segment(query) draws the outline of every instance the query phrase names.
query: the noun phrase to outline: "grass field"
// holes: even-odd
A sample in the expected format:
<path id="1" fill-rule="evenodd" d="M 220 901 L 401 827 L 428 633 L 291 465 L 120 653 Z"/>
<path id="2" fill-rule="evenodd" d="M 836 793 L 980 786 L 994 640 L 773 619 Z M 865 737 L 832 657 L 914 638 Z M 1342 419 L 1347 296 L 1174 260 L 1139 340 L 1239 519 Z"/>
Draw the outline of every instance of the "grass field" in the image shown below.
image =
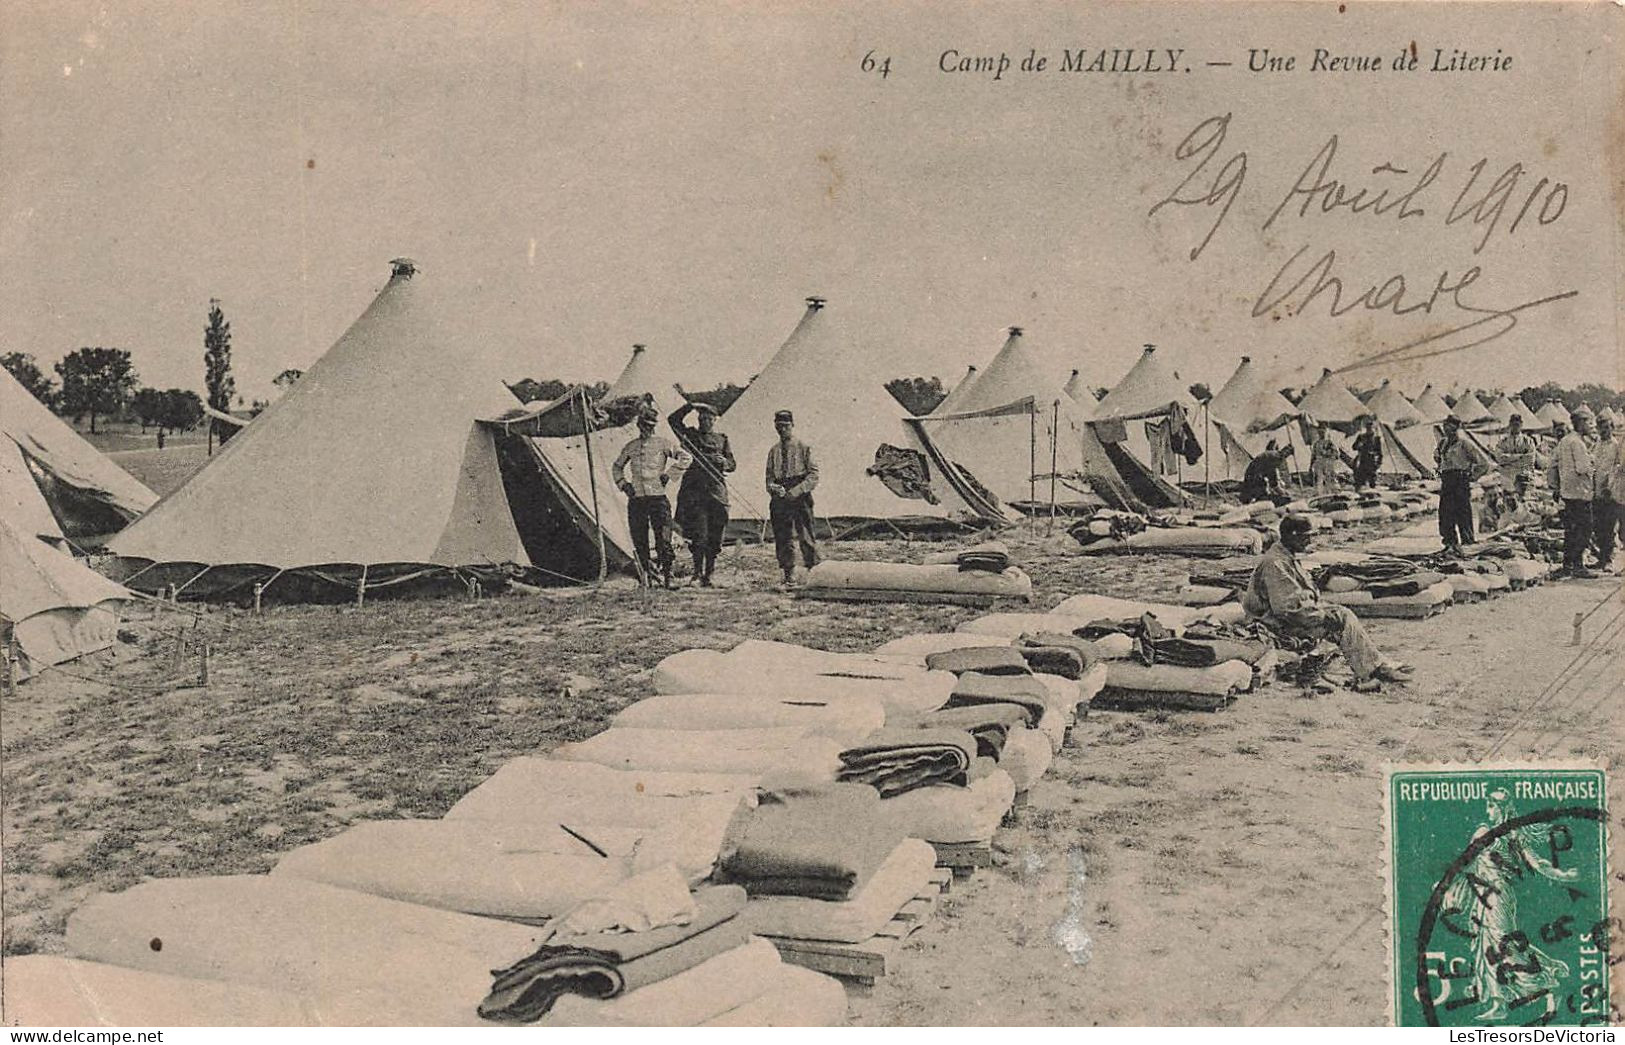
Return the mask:
<path id="1" fill-rule="evenodd" d="M 1379 622 L 1377 640 L 1419 668 L 1415 684 L 1373 696 L 1313 696 L 1277 685 L 1218 713 L 1097 712 L 1082 723 L 1015 823 L 996 838 L 996 866 L 956 888 L 940 915 L 912 938 L 898 972 L 852 1006 L 858 1023 L 1382 1023 L 1386 1016 L 1386 946 L 1382 930 L 1381 767 L 1387 761 L 1478 759 L 1514 724 L 1501 753 L 1601 758 L 1617 769 L 1625 723 L 1618 700 L 1620 645 L 1617 629 L 1601 646 L 1601 657 L 1520 724 L 1518 714 L 1571 660 L 1570 621 L 1616 589 L 1600 581 L 1540 588 L 1415 623 Z M 46 674 L 3 702 L 4 954 L 61 951 L 66 917 L 90 894 L 160 877 L 266 871 L 282 852 L 368 818 L 437 816 L 510 758 L 598 732 L 616 710 L 650 692 L 650 667 L 673 651 L 763 638 L 857 651 L 905 633 L 949 629 L 975 612 L 948 606 L 813 603 L 772 591 L 773 561 L 755 545 L 725 555 L 721 589 L 642 593 L 628 585 L 469 600 L 370 601 L 363 610 L 287 606 L 257 618 L 239 610 L 169 611 L 131 624 L 117 657 Z M 1037 584 L 1041 609 L 1079 590 L 1165 599 L 1181 584 L 1190 562 L 1172 557 L 1080 558 L 1069 538 L 1015 533 L 1009 539 Z M 832 547 L 837 556 L 916 560 L 938 546 L 857 541 Z M 212 648 L 209 688 L 193 686 L 203 640 Z M 1337 532 L 1338 544 L 1374 535 L 1363 528 Z"/>

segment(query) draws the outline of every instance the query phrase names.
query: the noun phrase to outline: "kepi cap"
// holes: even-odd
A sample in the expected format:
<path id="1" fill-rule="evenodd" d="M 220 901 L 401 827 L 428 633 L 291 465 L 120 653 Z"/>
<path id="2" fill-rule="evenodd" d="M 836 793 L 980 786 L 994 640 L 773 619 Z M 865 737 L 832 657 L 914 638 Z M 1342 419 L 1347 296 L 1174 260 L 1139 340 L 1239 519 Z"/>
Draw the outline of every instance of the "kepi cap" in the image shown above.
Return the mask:
<path id="1" fill-rule="evenodd" d="M 792 411 L 788 409 L 780 409 L 774 413 L 774 423 L 794 423 L 794 417 Z"/>

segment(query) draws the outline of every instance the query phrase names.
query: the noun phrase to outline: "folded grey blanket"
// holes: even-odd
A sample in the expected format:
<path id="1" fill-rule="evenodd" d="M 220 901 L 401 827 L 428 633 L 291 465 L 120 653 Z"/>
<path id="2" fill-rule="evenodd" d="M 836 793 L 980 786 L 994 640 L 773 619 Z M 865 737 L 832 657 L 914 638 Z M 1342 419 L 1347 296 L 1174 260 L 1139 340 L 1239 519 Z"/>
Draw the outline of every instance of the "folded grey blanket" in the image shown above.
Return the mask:
<path id="1" fill-rule="evenodd" d="M 801 788 L 762 790 L 755 809 L 741 809 L 724 839 L 713 881 L 738 883 L 751 895 L 791 895 L 823 900 L 845 900 L 867 881 L 905 835 L 882 814 L 877 789 L 862 783 L 848 782 Z"/>
<path id="2" fill-rule="evenodd" d="M 871 784 L 883 799 L 920 787 L 940 783 L 965 784 L 967 771 L 978 752 L 977 739 L 961 729 L 925 729 L 887 728 L 874 733 L 862 743 L 842 752 L 838 780 Z"/>
<path id="3" fill-rule="evenodd" d="M 926 667 L 931 670 L 949 671 L 957 676 L 969 671 L 992 675 L 1028 675 L 1032 673 L 1024 657 L 1014 647 L 1006 646 L 968 647 L 928 654 L 926 658 Z"/>
<path id="4" fill-rule="evenodd" d="M 945 706 L 951 708 L 991 703 L 1006 703 L 1018 705 L 1028 710 L 1028 726 L 1036 726 L 1048 708 L 1049 692 L 1043 682 L 1030 676 L 1002 676 L 968 672 L 960 676 Z"/>

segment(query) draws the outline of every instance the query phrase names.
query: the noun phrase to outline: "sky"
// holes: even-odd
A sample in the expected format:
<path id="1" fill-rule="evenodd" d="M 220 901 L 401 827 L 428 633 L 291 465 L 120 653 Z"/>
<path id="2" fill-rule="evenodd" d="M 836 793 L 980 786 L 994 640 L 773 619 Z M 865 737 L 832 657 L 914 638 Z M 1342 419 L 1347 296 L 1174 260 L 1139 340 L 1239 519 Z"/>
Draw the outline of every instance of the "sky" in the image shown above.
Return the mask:
<path id="1" fill-rule="evenodd" d="M 853 349 L 831 369 L 954 378 L 988 361 L 1014 323 L 1059 379 L 1078 367 L 1092 385 L 1113 385 L 1149 342 L 1189 380 L 1221 384 L 1244 353 L 1285 385 L 1308 385 L 1328 365 L 1360 387 L 1390 376 L 1405 388 L 1621 381 L 1622 7 L 1606 5 L 1208 4 L 491 2 L 28 2 L 0 6 L 0 349 L 31 352 L 47 365 L 81 344 L 129 348 L 145 384 L 200 387 L 203 330 L 211 297 L 231 320 L 239 391 L 260 398 L 281 369 L 307 367 L 344 331 L 388 279 L 390 258 L 409 255 L 459 303 L 459 329 L 502 357 L 507 375 L 609 380 L 642 342 L 691 388 L 749 379 L 795 326 L 807 294 L 826 296 Z M 1313 162 L 1336 136 L 1325 177 L 1392 201 L 1444 156 L 1409 217 L 1325 205 Z M 1063 52 L 1178 49 L 1168 72 L 1062 72 Z M 1347 312 L 1330 316 L 1331 294 L 1259 308 L 1273 275 L 1281 292 L 1330 251 Z M 1309 69 L 1314 51 L 1392 58 L 1415 46 L 1421 71 L 1321 72 Z M 1049 59 L 1044 72 L 943 72 L 944 55 L 1024 58 L 1030 50 Z M 1503 72 L 1428 72 L 1435 48 L 1514 58 Z M 1180 146 L 1227 117 L 1224 138 L 1202 169 Z M 1355 300 L 1399 275 L 1403 316 Z M 1252 50 L 1296 58 L 1293 71 L 1248 72 Z M 1221 168 L 1242 153 L 1246 170 L 1226 212 Z M 864 55 L 892 59 L 888 76 L 863 71 Z M 1380 355 L 1421 340 L 1422 359 Z M 1486 315 L 1550 297 L 1510 317 Z M 1444 285 L 1431 311 L 1414 307 Z"/>

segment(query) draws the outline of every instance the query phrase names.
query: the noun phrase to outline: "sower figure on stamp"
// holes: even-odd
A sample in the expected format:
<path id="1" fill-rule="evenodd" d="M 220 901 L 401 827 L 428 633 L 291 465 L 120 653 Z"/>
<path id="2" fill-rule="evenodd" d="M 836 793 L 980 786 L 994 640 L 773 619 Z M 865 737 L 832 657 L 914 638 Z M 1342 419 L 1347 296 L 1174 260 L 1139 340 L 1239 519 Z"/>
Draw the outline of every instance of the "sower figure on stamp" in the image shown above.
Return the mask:
<path id="1" fill-rule="evenodd" d="M 1351 610 L 1341 605 L 1326 603 L 1298 557 L 1310 547 L 1311 526 L 1308 518 L 1290 514 L 1280 523 L 1280 539 L 1265 553 L 1255 568 L 1241 603 L 1249 618 L 1260 620 L 1282 636 L 1336 641 L 1353 676 L 1355 691 L 1370 692 L 1380 688 L 1380 682 L 1402 682 L 1411 672 L 1407 666 L 1385 660 Z"/>
<path id="2" fill-rule="evenodd" d="M 769 450 L 766 465 L 766 488 L 770 498 L 769 511 L 778 564 L 783 574 L 783 586 L 787 588 L 793 584 L 797 544 L 805 567 L 810 570 L 820 559 L 813 530 L 814 512 L 812 492 L 818 482 L 818 470 L 811 449 L 803 442 L 794 438 L 794 416 L 788 409 L 775 412 L 774 423 L 779 439 Z"/>
<path id="3" fill-rule="evenodd" d="M 713 586 L 713 574 L 729 515 L 729 501 L 726 474 L 735 470 L 736 464 L 727 436 L 715 430 L 716 410 L 707 403 L 687 402 L 669 416 L 668 422 L 679 442 L 692 457 L 694 463 L 685 471 L 677 496 L 677 523 L 690 543 L 696 583 L 703 587 Z M 683 422 L 691 411 L 698 414 L 697 428 L 688 427 Z"/>
<path id="4" fill-rule="evenodd" d="M 640 584 L 650 584 L 654 575 L 651 561 L 650 534 L 653 530 L 656 547 L 655 552 L 665 587 L 672 588 L 671 508 L 665 493 L 673 469 L 682 469 L 690 463 L 689 455 L 665 438 L 654 434 L 660 413 L 648 403 L 640 412 L 637 424 L 639 435 L 624 446 L 613 464 L 612 473 L 615 483 L 628 498 L 628 521 L 640 570 Z"/>
<path id="5" fill-rule="evenodd" d="M 1357 489 L 1373 488 L 1376 484 L 1377 478 L 1383 458 L 1383 447 L 1380 435 L 1377 431 L 1375 418 L 1371 415 L 1366 415 L 1362 420 L 1362 428 L 1355 438 L 1352 447 L 1356 456 L 1354 468 L 1354 482 Z"/>
<path id="6" fill-rule="evenodd" d="M 1435 450 L 1436 462 L 1440 475 L 1439 529 L 1446 553 L 1459 554 L 1463 545 L 1473 543 L 1475 539 L 1471 493 L 1472 485 L 1483 465 L 1460 432 L 1461 421 L 1452 414 L 1444 420 L 1442 437 Z"/>

